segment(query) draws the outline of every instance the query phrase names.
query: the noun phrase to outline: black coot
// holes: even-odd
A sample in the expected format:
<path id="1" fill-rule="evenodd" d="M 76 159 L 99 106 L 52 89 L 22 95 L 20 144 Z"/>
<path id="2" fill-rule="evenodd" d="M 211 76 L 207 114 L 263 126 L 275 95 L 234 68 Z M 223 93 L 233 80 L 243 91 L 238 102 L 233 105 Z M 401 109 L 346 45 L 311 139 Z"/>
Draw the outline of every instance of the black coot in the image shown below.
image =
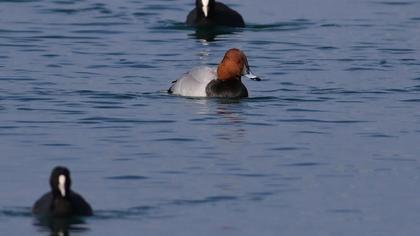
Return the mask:
<path id="1" fill-rule="evenodd" d="M 188 15 L 186 20 L 186 24 L 190 26 L 199 27 L 214 27 L 218 26 L 237 27 L 245 27 L 245 23 L 241 15 L 237 12 L 220 2 L 216 2 L 215 0 L 196 0 L 196 6 Z"/>
<path id="2" fill-rule="evenodd" d="M 65 167 L 58 166 L 54 168 L 51 174 L 50 179 L 51 192 L 46 193 L 39 199 L 35 203 L 32 208 L 32 212 L 37 215 L 44 215 L 61 217 L 78 216 L 87 216 L 94 215 L 91 206 L 86 202 L 82 196 L 75 192 L 70 189 L 71 185 L 70 171 Z"/>

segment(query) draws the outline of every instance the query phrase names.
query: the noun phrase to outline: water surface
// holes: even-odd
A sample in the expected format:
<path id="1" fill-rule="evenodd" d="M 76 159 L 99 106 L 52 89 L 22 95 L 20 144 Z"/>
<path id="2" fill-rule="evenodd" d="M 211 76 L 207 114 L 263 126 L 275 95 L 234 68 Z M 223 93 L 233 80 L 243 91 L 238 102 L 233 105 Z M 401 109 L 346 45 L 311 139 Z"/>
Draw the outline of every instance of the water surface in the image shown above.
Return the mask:
<path id="1" fill-rule="evenodd" d="M 242 13 L 249 27 L 237 30 L 221 30 L 214 34 L 198 32 L 182 25 L 194 1 L 92 1 L 0 0 L 0 231 L 5 235 L 47 235 L 57 233 L 76 235 L 379 235 L 417 235 L 420 231 L 420 175 L 419 162 L 420 145 L 420 3 L 416 1 L 325 0 L 314 2 L 299 0 L 269 1 L 223 1 Z M 170 96 L 165 93 L 171 82 L 196 65 L 217 65 L 226 50 L 237 46 L 245 51 L 255 74 L 263 78 L 261 82 L 244 80 L 251 98 L 240 100 L 195 99 Z M 72 170 L 74 189 L 84 195 L 96 210 L 96 216 L 67 222 L 41 220 L 31 216 L 30 207 L 48 188 L 48 177 L 54 165 L 66 165 Z"/>

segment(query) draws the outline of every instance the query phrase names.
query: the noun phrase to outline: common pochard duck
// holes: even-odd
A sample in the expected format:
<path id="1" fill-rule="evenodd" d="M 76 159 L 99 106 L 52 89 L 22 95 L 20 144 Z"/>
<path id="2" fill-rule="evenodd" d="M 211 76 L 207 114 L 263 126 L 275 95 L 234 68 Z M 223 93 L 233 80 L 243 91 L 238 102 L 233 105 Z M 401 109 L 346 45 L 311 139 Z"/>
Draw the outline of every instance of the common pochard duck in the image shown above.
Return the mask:
<path id="1" fill-rule="evenodd" d="M 206 66 L 193 68 L 191 71 L 185 74 L 179 79 L 173 82 L 173 85 L 169 88 L 168 92 L 177 95 L 193 97 L 209 97 L 232 98 L 239 98 L 248 97 L 248 90 L 242 82 L 240 77 L 244 76 L 252 80 L 259 81 L 262 79 L 252 74 L 249 67 L 246 55 L 241 50 L 233 48 L 226 52 L 223 59 L 216 69 L 211 68 Z"/>

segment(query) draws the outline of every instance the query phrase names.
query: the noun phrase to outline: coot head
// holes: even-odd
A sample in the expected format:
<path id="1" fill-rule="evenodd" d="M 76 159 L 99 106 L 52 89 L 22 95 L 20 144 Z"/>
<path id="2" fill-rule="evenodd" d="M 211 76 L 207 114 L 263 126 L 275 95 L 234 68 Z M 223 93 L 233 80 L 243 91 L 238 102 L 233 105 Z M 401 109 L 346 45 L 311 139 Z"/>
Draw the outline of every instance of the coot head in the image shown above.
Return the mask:
<path id="1" fill-rule="evenodd" d="M 52 172 L 50 178 L 50 184 L 53 195 L 56 197 L 66 198 L 70 192 L 71 183 L 70 172 L 66 167 L 58 166 L 52 170 Z"/>
<path id="2" fill-rule="evenodd" d="M 196 0 L 196 9 L 197 9 L 199 13 L 198 13 L 199 15 L 204 17 L 207 18 L 211 17 L 215 7 L 215 0 Z"/>

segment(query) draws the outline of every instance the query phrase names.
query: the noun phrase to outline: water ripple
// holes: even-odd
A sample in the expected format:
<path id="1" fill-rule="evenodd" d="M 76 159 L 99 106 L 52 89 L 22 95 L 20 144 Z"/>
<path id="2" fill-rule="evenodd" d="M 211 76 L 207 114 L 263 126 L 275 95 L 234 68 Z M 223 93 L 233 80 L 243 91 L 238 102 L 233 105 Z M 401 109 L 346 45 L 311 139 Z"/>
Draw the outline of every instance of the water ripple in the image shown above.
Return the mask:
<path id="1" fill-rule="evenodd" d="M 387 52 L 393 54 L 411 54 L 416 52 L 416 50 L 415 49 L 405 48 L 379 48 L 378 50 L 383 52 Z"/>
<path id="2" fill-rule="evenodd" d="M 0 218 L 1 216 L 12 217 L 32 217 L 31 207 L 9 207 L 1 210 L 0 211 Z"/>
<path id="3" fill-rule="evenodd" d="M 148 177 L 137 175 L 123 175 L 121 176 L 117 176 L 105 177 L 106 179 L 117 180 L 143 180 L 148 179 Z"/>
<path id="4" fill-rule="evenodd" d="M 397 136 L 389 135 L 382 133 L 376 132 L 370 133 L 370 132 L 368 133 L 358 133 L 359 135 L 367 137 L 376 138 L 397 138 Z"/>
<path id="5" fill-rule="evenodd" d="M 308 148 L 298 147 L 275 147 L 277 148 L 272 148 L 269 150 L 276 151 L 282 151 L 280 152 L 287 151 L 295 151 L 304 150 Z"/>
<path id="6" fill-rule="evenodd" d="M 391 6 L 407 6 L 415 4 L 417 4 L 417 2 L 413 1 L 376 1 L 373 3 L 379 4 Z"/>
<path id="7" fill-rule="evenodd" d="M 270 24 L 263 24 L 259 25 L 255 24 L 249 24 L 248 23 L 247 28 L 253 31 L 267 31 L 271 32 L 286 31 L 292 31 L 303 30 L 307 29 L 312 26 L 316 25 L 315 23 L 310 21 L 311 20 L 303 19 L 297 19 L 291 21 L 281 22 Z"/>
<path id="8" fill-rule="evenodd" d="M 70 92 L 70 94 L 74 94 L 84 96 L 88 96 L 89 98 L 102 99 L 118 99 L 116 100 L 125 99 L 133 99 L 138 98 L 139 95 L 135 94 L 127 93 L 114 93 L 106 91 L 102 91 L 84 90 L 76 90 L 78 91 Z"/>
<path id="9" fill-rule="evenodd" d="M 237 174 L 232 174 L 232 175 L 240 177 L 258 178 L 261 178 L 269 176 L 270 175 L 264 174 L 250 174 L 241 173 Z"/>
<path id="10" fill-rule="evenodd" d="M 108 117 L 88 117 L 90 118 L 86 118 L 80 119 L 79 123 L 90 124 L 109 123 L 129 123 L 148 124 L 157 124 L 170 123 L 174 123 L 177 121 L 171 120 L 162 120 L 164 119 L 156 120 L 148 120 L 132 119 L 126 118 Z"/>
<path id="11" fill-rule="evenodd" d="M 366 123 L 370 121 L 356 120 L 329 120 L 311 119 L 306 119 L 300 118 L 302 119 L 277 119 L 276 121 L 280 122 L 291 123 L 321 123 L 340 124 L 351 124 Z"/>
<path id="12" fill-rule="evenodd" d="M 394 162 L 419 162 L 417 161 L 419 160 L 410 158 L 394 157 L 378 157 L 373 159 L 379 161 Z"/>
<path id="13" fill-rule="evenodd" d="M 175 143 L 182 142 L 180 143 L 185 142 L 194 142 L 198 140 L 196 139 L 186 138 L 182 138 L 176 137 L 178 138 L 166 138 L 156 139 L 153 141 L 162 142 L 172 142 L 170 143 L 175 142 Z"/>
<path id="14" fill-rule="evenodd" d="M 238 200 L 238 197 L 232 196 L 210 196 L 212 197 L 207 197 L 203 199 L 187 200 L 175 200 L 171 203 L 174 205 L 180 206 L 185 205 L 194 205 L 209 204 L 213 204 L 221 202 L 229 201 L 233 201 Z"/>
<path id="15" fill-rule="evenodd" d="M 414 99 L 404 99 L 400 100 L 401 102 L 414 103 L 419 103 L 420 101 L 420 99 L 416 99 L 418 98 Z"/>
<path id="16" fill-rule="evenodd" d="M 316 166 L 323 165 L 322 163 L 314 162 L 300 162 L 298 163 L 284 164 L 281 166 L 296 167 L 307 167 Z"/>
<path id="17" fill-rule="evenodd" d="M 44 0 L 0 0 L 0 3 L 24 3 L 35 2 L 39 2 Z"/>
<path id="18" fill-rule="evenodd" d="M 329 210 L 326 212 L 337 214 L 362 214 L 363 212 L 361 210 L 357 209 L 331 209 L 333 210 Z"/>
<path id="19" fill-rule="evenodd" d="M 110 219 L 110 220 L 114 219 L 129 218 L 136 218 L 141 217 L 146 215 L 150 218 L 150 212 L 157 209 L 157 207 L 149 206 L 135 206 L 137 207 L 133 207 L 123 210 L 95 210 L 94 219 L 106 220 Z"/>
<path id="20" fill-rule="evenodd" d="M 54 234 L 54 228 L 68 229 L 89 228 L 95 231 L 80 234 L 119 232 L 123 235 L 135 235 L 140 228 L 145 235 L 168 232 L 210 235 L 231 233 L 305 235 L 307 229 L 301 225 L 310 219 L 312 225 L 322 225 L 334 218 L 334 223 L 322 228 L 325 235 L 343 231 L 345 235 L 364 233 L 372 236 L 379 230 L 393 235 L 414 233 L 420 213 L 414 209 L 419 191 L 416 187 L 419 171 L 418 158 L 420 86 L 419 4 L 416 0 L 320 1 L 299 1 L 304 5 L 291 1 L 241 1 L 232 5 L 242 13 L 249 26 L 242 28 L 219 28 L 212 30 L 197 30 L 184 24 L 185 16 L 194 5 L 194 1 L 156 0 L 101 1 L 83 0 L 0 0 L 0 109 L 1 191 L 0 221 L 8 223 L 3 234 Z M 14 199 L 22 190 L 29 194 L 38 188 L 36 182 L 49 177 L 47 168 L 52 165 L 67 165 L 75 171 L 75 177 L 93 181 L 79 182 L 89 193 L 96 216 L 86 218 L 70 227 L 58 222 L 35 223 L 35 229 L 25 224 L 33 219 L 30 208 L 2 208 L 20 199 Z M 252 96 L 246 99 L 183 99 L 168 95 L 164 90 L 170 81 L 196 65 L 214 65 L 222 60 L 225 50 L 237 46 L 245 51 L 255 71 L 265 78 L 261 83 L 245 82 Z M 363 202 L 379 202 L 364 213 L 352 207 L 362 202 L 350 196 L 363 196 Z M 348 194 L 328 194 L 328 208 L 323 197 L 327 193 L 343 193 L 347 186 L 357 186 Z M 133 196 L 133 188 L 119 188 L 126 184 L 147 187 Z M 400 226 L 391 220 L 402 216 L 411 230 Z M 382 206 L 398 202 L 384 219 Z M 357 232 L 339 230 L 357 224 Z M 185 222 L 199 222 L 190 227 L 185 227 Z M 233 233 L 226 231 L 228 227 L 235 228 Z M 196 217 L 211 220 L 200 222 Z M 106 174 L 97 178 L 98 172 Z M 227 218 L 235 220 L 222 223 Z M 301 221 L 293 221 L 296 215 Z"/>

